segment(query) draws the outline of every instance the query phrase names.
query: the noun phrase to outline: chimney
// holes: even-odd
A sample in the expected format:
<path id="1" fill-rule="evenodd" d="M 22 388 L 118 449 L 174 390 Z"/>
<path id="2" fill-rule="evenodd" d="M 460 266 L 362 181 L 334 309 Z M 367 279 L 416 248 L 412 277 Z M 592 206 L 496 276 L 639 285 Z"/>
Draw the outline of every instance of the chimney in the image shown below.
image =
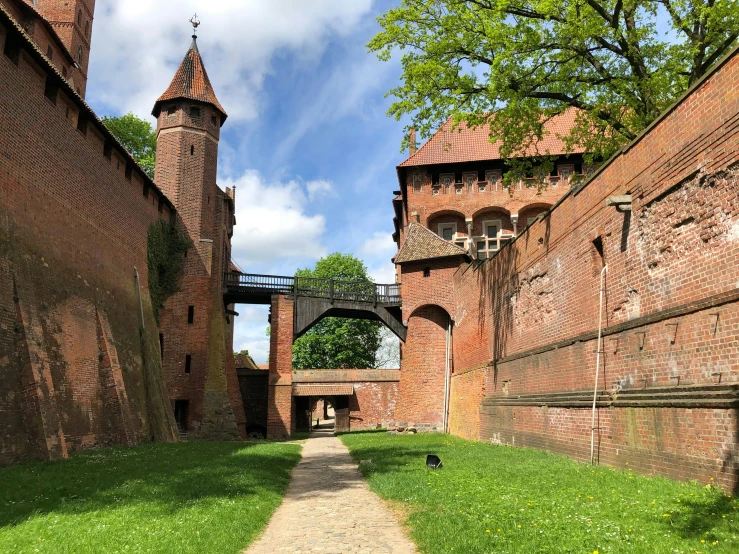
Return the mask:
<path id="1" fill-rule="evenodd" d="M 417 151 L 416 134 L 416 130 L 413 126 L 409 130 L 409 156 L 413 156 Z"/>

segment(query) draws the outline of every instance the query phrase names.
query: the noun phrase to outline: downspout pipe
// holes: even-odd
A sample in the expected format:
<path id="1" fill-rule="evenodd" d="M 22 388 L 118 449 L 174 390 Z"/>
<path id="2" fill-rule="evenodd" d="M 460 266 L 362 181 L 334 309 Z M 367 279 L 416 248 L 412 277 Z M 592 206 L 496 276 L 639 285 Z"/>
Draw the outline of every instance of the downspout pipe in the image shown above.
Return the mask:
<path id="1" fill-rule="evenodd" d="M 443 432 L 448 432 L 449 397 L 450 387 L 450 373 L 451 365 L 450 361 L 451 351 L 451 339 L 452 321 L 449 317 L 448 322 L 446 336 L 445 363 L 445 373 L 444 396 L 443 428 Z"/>
<path id="2" fill-rule="evenodd" d="M 602 348 L 603 309 L 605 288 L 605 277 L 607 270 L 607 263 L 600 272 L 599 313 L 598 336 L 597 342 L 596 363 L 595 370 L 594 389 L 591 422 L 591 432 L 590 461 L 591 465 L 595 465 L 595 459 L 594 440 L 596 427 L 595 423 L 599 376 L 601 362 Z"/>

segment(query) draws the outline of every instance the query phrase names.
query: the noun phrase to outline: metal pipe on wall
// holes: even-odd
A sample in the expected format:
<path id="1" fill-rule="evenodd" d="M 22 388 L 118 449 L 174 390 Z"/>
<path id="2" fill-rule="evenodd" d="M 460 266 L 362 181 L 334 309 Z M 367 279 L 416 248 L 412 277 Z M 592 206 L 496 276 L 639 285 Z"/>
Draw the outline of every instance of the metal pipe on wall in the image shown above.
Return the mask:
<path id="1" fill-rule="evenodd" d="M 450 361 L 451 351 L 451 337 L 452 321 L 450 317 L 447 326 L 446 339 L 445 362 L 445 376 L 444 399 L 443 426 L 443 431 L 448 433 L 449 394 L 450 392 L 450 373 L 451 365 Z"/>
<path id="2" fill-rule="evenodd" d="M 602 347 L 602 336 L 603 304 L 604 298 L 605 276 L 607 269 L 607 263 L 602 269 L 600 274 L 599 313 L 598 333 L 596 359 L 595 378 L 594 390 L 591 421 L 591 436 L 590 459 L 591 464 L 594 464 L 594 448 L 595 420 L 598 386 Z"/>

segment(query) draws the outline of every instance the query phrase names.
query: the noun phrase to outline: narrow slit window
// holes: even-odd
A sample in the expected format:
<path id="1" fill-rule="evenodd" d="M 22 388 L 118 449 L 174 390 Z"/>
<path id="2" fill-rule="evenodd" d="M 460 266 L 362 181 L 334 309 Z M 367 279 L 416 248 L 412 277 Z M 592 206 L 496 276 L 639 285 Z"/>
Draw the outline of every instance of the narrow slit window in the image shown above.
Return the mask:
<path id="1" fill-rule="evenodd" d="M 49 75 L 46 80 L 45 87 L 44 96 L 48 99 L 54 104 L 56 104 L 58 91 L 58 86 L 57 84 L 51 75 Z"/>
<path id="2" fill-rule="evenodd" d="M 17 37 L 9 34 L 6 35 L 4 50 L 4 55 L 9 59 L 17 66 L 19 62 L 20 52 L 20 42 Z"/>
<path id="3" fill-rule="evenodd" d="M 194 322 L 194 306 L 189 306 L 188 309 L 188 324 L 193 324 Z"/>
<path id="4" fill-rule="evenodd" d="M 194 145 L 191 145 L 190 154 L 191 156 L 194 155 L 194 149 L 195 151 Z"/>
<path id="5" fill-rule="evenodd" d="M 160 356 L 162 361 L 164 360 L 164 337 L 163 333 L 159 333 L 160 352 Z"/>
<path id="6" fill-rule="evenodd" d="M 130 181 L 131 181 L 132 177 L 132 172 L 133 168 L 131 163 L 127 163 L 125 169 L 125 178 Z"/>
<path id="7" fill-rule="evenodd" d="M 186 355 L 185 366 L 185 373 L 188 373 L 188 375 L 191 371 L 191 360 L 192 358 L 190 354 L 188 354 Z"/>

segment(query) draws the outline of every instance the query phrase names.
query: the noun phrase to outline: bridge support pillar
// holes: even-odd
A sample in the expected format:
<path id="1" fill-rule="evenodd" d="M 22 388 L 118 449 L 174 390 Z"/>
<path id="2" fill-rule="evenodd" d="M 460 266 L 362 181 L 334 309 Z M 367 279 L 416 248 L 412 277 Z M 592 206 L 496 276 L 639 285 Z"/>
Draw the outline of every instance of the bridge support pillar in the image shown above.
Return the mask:
<path id="1" fill-rule="evenodd" d="M 293 424 L 292 371 L 292 358 L 294 311 L 294 300 L 281 295 L 273 295 L 271 299 L 271 323 L 269 369 L 267 438 L 278 438 L 290 436 Z"/>

